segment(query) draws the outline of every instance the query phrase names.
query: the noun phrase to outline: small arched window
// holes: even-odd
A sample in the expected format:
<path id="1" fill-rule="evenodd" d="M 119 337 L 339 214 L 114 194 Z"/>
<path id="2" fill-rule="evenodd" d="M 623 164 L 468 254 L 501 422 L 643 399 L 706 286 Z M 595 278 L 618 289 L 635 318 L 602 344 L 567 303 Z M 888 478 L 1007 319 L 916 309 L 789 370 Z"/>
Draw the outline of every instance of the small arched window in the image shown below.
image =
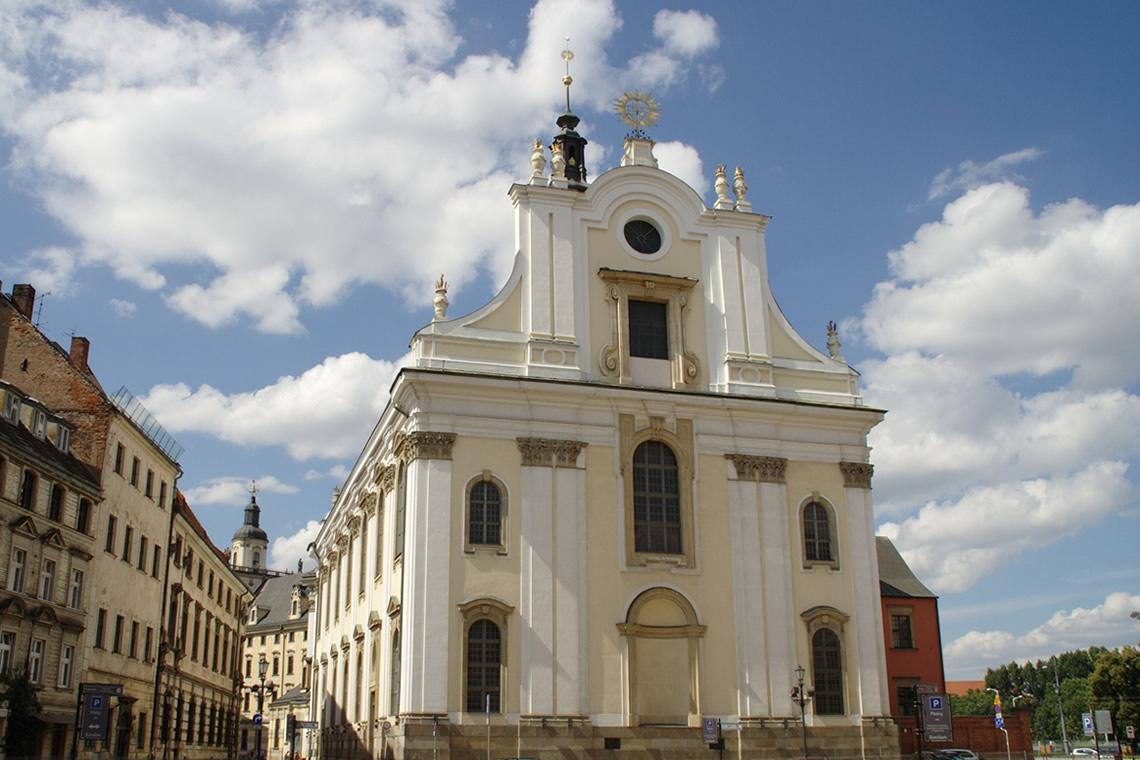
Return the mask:
<path id="1" fill-rule="evenodd" d="M 636 447 L 633 458 L 633 489 L 635 548 L 636 552 L 679 554 L 683 552 L 682 541 L 682 521 L 679 474 L 676 456 L 668 446 L 660 441 L 649 440 Z"/>
<path id="2" fill-rule="evenodd" d="M 468 629 L 467 644 L 466 711 L 471 712 L 482 712 L 486 710 L 496 713 L 501 711 L 500 697 L 501 693 L 502 636 L 499 627 L 489 619 L 476 620 Z"/>
<path id="3" fill-rule="evenodd" d="M 813 682 L 815 687 L 814 706 L 816 714 L 844 714 L 841 647 L 839 638 L 831 629 L 823 628 L 815 632 L 812 639 Z"/>
<path id="4" fill-rule="evenodd" d="M 832 522 L 828 508 L 817 500 L 805 505 L 803 512 L 804 555 L 806 562 L 823 562 L 828 563 L 836 561 L 832 539 Z"/>

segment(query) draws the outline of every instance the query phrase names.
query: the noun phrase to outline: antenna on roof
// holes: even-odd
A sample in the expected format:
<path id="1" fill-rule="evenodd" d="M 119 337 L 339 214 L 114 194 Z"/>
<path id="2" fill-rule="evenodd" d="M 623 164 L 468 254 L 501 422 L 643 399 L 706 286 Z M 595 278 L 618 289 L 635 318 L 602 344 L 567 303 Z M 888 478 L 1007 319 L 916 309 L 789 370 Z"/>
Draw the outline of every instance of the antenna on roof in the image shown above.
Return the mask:
<path id="1" fill-rule="evenodd" d="M 51 295 L 52 291 L 49 290 L 40 294 L 36 312 L 36 318 L 34 324 L 38 329 L 39 327 L 44 303 L 47 297 Z"/>

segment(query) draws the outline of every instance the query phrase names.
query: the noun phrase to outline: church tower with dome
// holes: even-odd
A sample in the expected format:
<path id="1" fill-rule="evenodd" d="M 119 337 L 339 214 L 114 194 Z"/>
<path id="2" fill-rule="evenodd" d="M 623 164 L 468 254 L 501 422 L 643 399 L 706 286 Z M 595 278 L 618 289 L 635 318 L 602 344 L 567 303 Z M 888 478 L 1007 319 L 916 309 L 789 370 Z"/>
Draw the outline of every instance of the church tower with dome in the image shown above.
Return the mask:
<path id="1" fill-rule="evenodd" d="M 769 286 L 765 234 L 770 218 L 752 210 L 743 171 L 718 167 L 712 208 L 685 182 L 658 167 L 647 131 L 658 115 L 652 97 L 636 91 L 618 100 L 630 130 L 619 166 L 587 180 L 585 146 L 568 102 L 550 149 L 535 141 L 531 176 L 511 186 L 517 246 L 514 268 L 498 295 L 468 316 L 447 318 L 446 280 L 437 282 L 434 319 L 411 338 L 412 362 L 397 374 L 388 403 L 315 539 L 317 605 L 312 618 L 312 703 L 322 757 L 458 757 L 591 758 L 628 753 L 677 760 L 725 749 L 741 758 L 898 756 L 897 730 L 890 716 L 872 510 L 869 432 L 885 414 L 862 403 L 857 374 L 840 356 L 838 336 L 831 326 L 821 351 L 788 324 Z"/>
<path id="2" fill-rule="evenodd" d="M 245 506 L 243 523 L 233 535 L 230 554 L 230 563 L 235 572 L 241 577 L 251 591 L 256 592 L 267 576 L 268 546 L 268 538 L 266 533 L 260 526 L 260 508 L 257 502 L 257 492 L 256 483 L 250 486 L 250 502 Z"/>

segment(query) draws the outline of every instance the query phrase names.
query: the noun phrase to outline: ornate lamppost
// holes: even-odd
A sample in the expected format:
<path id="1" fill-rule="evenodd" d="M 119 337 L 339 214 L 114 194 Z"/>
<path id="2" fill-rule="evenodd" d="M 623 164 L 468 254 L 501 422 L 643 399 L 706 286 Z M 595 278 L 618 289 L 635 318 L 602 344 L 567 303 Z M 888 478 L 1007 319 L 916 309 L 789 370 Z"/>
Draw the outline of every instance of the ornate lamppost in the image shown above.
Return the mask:
<path id="1" fill-rule="evenodd" d="M 794 702 L 798 704 L 800 708 L 804 759 L 807 760 L 808 755 L 807 732 L 806 728 L 805 709 L 806 703 L 811 700 L 814 694 L 814 687 L 809 685 L 805 687 L 804 679 L 806 671 L 802 666 L 797 665 L 794 672 L 796 673 L 797 685 L 792 688 L 791 696 Z"/>
<path id="2" fill-rule="evenodd" d="M 259 685 L 251 686 L 251 691 L 257 692 L 257 720 L 262 722 L 255 722 L 255 760 L 261 760 L 261 739 L 263 719 L 264 698 L 267 690 L 272 694 L 276 687 L 272 682 L 267 684 L 265 678 L 269 663 L 263 654 L 258 661 Z"/>

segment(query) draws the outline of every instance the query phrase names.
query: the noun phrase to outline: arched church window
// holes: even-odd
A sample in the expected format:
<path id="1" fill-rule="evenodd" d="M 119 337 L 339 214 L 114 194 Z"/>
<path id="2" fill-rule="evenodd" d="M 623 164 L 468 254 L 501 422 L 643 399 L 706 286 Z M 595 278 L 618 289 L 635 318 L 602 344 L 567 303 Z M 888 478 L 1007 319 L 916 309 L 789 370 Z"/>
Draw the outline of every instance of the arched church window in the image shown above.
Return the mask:
<path id="1" fill-rule="evenodd" d="M 642 442 L 635 450 L 633 458 L 633 484 L 635 549 L 639 552 L 682 554 L 682 520 L 678 463 L 675 454 L 666 444 L 655 440 Z"/>

